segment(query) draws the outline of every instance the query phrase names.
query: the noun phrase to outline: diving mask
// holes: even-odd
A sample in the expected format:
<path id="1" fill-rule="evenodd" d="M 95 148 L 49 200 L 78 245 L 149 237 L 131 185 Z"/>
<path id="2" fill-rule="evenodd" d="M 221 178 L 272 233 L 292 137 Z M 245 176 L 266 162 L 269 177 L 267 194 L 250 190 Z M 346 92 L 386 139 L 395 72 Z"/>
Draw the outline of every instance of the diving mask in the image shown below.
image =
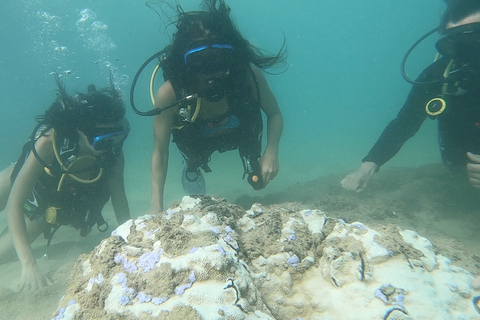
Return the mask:
<path id="1" fill-rule="evenodd" d="M 445 30 L 441 39 L 436 42 L 436 47 L 440 54 L 451 59 L 457 59 L 466 60 L 479 59 L 480 51 L 480 23 L 471 23 L 469 24 L 463 25 Z"/>
<path id="2" fill-rule="evenodd" d="M 233 46 L 226 44 L 208 44 L 195 47 L 187 51 L 184 55 L 184 61 L 187 68 L 193 73 L 210 74 L 221 72 L 227 72 L 234 62 L 235 52 Z"/>
<path id="3" fill-rule="evenodd" d="M 128 136 L 130 128 L 128 121 L 125 118 L 119 125 L 111 127 L 110 126 L 100 127 L 96 127 L 92 129 L 92 132 L 87 135 L 90 143 L 95 150 L 108 150 L 117 145 L 121 144 Z"/>

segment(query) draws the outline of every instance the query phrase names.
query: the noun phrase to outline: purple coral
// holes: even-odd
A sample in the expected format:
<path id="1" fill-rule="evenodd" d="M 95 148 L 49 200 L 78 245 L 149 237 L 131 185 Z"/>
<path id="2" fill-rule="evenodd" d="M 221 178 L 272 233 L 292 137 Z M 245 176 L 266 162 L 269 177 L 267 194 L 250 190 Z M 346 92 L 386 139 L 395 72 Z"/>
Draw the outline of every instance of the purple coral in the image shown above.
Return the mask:
<path id="1" fill-rule="evenodd" d="M 175 293 L 178 295 L 182 295 L 186 289 L 190 288 L 196 280 L 195 274 L 193 270 L 189 276 L 189 280 L 190 282 L 186 284 L 184 284 L 175 288 Z"/>
<path id="2" fill-rule="evenodd" d="M 191 254 L 192 254 L 198 250 L 200 248 L 196 247 L 194 247 L 188 252 Z"/>
<path id="3" fill-rule="evenodd" d="M 148 272 L 152 270 L 154 268 L 156 263 L 159 262 L 160 258 L 160 254 L 157 252 L 148 252 L 139 257 L 138 262 L 139 267 L 143 268 L 144 272 Z"/>
<path id="4" fill-rule="evenodd" d="M 99 273 L 96 278 L 91 278 L 90 277 L 89 282 L 92 284 L 96 283 L 97 284 L 103 283 L 104 282 L 104 278 L 102 274 L 100 273 Z"/>
<path id="5" fill-rule="evenodd" d="M 158 306 L 159 305 L 168 300 L 168 297 L 158 298 L 160 297 L 155 297 L 153 298 L 152 299 L 152 303 Z"/>
<path id="6" fill-rule="evenodd" d="M 182 295 L 186 289 L 190 288 L 192 285 L 192 283 L 186 283 L 188 284 L 184 284 L 175 288 L 175 294 L 178 295 Z"/>
<path id="7" fill-rule="evenodd" d="M 137 297 L 140 303 L 147 303 L 151 301 L 152 299 L 151 295 L 149 295 L 142 291 L 138 293 Z"/>
<path id="8" fill-rule="evenodd" d="M 119 253 L 114 257 L 114 261 L 117 265 L 118 264 L 122 263 L 124 268 L 127 272 L 131 273 L 138 270 L 138 268 L 135 263 L 128 260 L 124 255 Z"/>
<path id="9" fill-rule="evenodd" d="M 116 274 L 116 275 L 118 279 L 118 283 L 122 284 L 126 284 L 127 280 L 126 275 L 123 273 L 120 273 Z"/>
<path id="10" fill-rule="evenodd" d="M 292 267 L 297 267 L 299 262 L 299 258 L 295 255 L 294 255 L 287 260 L 287 264 Z"/>
<path id="11" fill-rule="evenodd" d="M 193 269 L 189 277 L 190 282 L 192 283 L 196 281 L 196 277 L 194 272 Z"/>
<path id="12" fill-rule="evenodd" d="M 130 300 L 127 296 L 123 295 L 121 295 L 120 298 L 120 302 L 123 306 L 127 305 L 130 301 Z"/>
<path id="13" fill-rule="evenodd" d="M 66 308 L 60 308 L 57 316 L 51 320 L 59 320 L 64 319 L 64 314 L 66 310 Z M 75 300 L 71 300 L 68 304 L 68 306 L 70 306 L 76 304 L 76 301 Z"/>
<path id="14" fill-rule="evenodd" d="M 55 317 L 51 319 L 54 320 L 59 320 L 64 319 L 64 313 L 66 309 L 64 308 L 60 308 L 58 315 Z"/>
<path id="15" fill-rule="evenodd" d="M 361 230 L 367 230 L 367 227 L 361 223 L 357 222 L 353 223 L 352 225 L 355 227 Z"/>
<path id="16" fill-rule="evenodd" d="M 221 255 L 225 256 L 227 254 L 223 247 L 222 246 L 218 246 L 218 250 L 220 251 Z"/>

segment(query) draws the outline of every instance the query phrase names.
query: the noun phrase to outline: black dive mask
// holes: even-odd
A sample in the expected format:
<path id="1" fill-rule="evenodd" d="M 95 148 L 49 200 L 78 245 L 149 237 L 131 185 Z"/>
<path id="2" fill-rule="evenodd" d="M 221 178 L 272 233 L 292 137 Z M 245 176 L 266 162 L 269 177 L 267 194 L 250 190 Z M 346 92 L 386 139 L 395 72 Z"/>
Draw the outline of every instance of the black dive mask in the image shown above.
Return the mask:
<path id="1" fill-rule="evenodd" d="M 440 54 L 446 57 L 457 61 L 468 62 L 480 61 L 480 23 L 472 23 L 448 29 L 445 30 L 441 39 L 436 42 L 436 47 Z"/>
<path id="2" fill-rule="evenodd" d="M 204 44 L 193 48 L 185 52 L 184 59 L 185 66 L 193 73 L 208 74 L 214 74 L 220 72 L 227 72 L 233 64 L 235 56 L 235 52 L 234 47 L 228 44 L 215 43 L 213 44 Z"/>

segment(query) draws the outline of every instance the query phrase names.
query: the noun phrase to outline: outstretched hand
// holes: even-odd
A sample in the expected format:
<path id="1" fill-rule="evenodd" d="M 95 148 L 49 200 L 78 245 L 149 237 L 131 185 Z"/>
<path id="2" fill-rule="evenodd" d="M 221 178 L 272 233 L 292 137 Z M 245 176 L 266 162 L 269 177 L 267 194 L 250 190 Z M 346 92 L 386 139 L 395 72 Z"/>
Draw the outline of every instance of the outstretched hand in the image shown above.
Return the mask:
<path id="1" fill-rule="evenodd" d="M 22 271 L 20 283 L 18 288 L 18 292 L 27 291 L 34 291 L 53 284 L 49 277 L 42 272 L 35 263 L 28 266 L 22 266 Z"/>
<path id="2" fill-rule="evenodd" d="M 375 163 L 371 162 L 364 162 L 360 168 L 356 171 L 348 175 L 341 181 L 341 185 L 344 189 L 352 191 L 359 192 L 363 191 L 367 186 L 370 179 L 376 171 L 377 171 L 378 167 Z"/>
<path id="3" fill-rule="evenodd" d="M 468 158 L 471 162 L 466 164 L 468 165 L 466 166 L 470 184 L 475 188 L 480 189 L 480 155 L 474 154 L 470 152 L 467 152 L 467 156 Z"/>
<path id="4" fill-rule="evenodd" d="M 265 186 L 276 176 L 279 170 L 279 166 L 278 157 L 274 152 L 270 152 L 266 150 L 264 154 L 259 160 L 259 164 L 261 171 L 263 181 Z"/>

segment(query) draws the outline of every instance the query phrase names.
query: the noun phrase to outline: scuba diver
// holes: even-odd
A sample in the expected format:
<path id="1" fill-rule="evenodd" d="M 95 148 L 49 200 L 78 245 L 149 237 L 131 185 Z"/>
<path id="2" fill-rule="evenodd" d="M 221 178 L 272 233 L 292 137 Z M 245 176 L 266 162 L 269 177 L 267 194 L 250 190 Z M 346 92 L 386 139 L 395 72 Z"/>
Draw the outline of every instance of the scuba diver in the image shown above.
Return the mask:
<path id="1" fill-rule="evenodd" d="M 33 131 L 30 140 L 24 145 L 22 153 L 17 162 L 0 173 L 0 210 L 6 209 L 8 226 L 0 235 L 0 264 L 11 259 L 15 249 L 22 266 L 20 285 L 19 290 L 35 290 L 50 284 L 51 280 L 39 269 L 30 244 L 42 233 L 48 241 L 48 246 L 56 230 L 62 225 L 69 225 L 79 230 L 81 236 L 86 236 L 96 224 L 99 231 L 107 231 L 108 225 L 101 213 L 104 205 L 110 198 L 119 225 L 130 218 L 129 208 L 124 187 L 124 160 L 122 146 L 129 133 L 129 125 L 124 117 L 125 109 L 122 100 L 112 84 L 110 88 L 97 91 L 94 85 L 89 85 L 87 94 L 79 93 L 72 97 L 67 94 L 64 86 L 55 74 L 59 91 L 56 99 L 43 115 L 36 118 L 38 124 Z"/>
<path id="2" fill-rule="evenodd" d="M 150 213 L 156 213 L 163 210 L 163 197 L 169 157 L 169 142 L 171 134 L 184 159 L 183 186 L 187 194 L 205 194 L 205 181 L 201 171 L 211 172 L 208 163 L 213 152 L 217 151 L 222 152 L 238 149 L 245 168 L 245 174 L 254 189 L 262 189 L 277 175 L 279 169 L 278 156 L 278 148 L 283 126 L 283 118 L 275 97 L 260 69 L 265 69 L 284 62 L 285 43 L 277 55 L 263 55 L 261 51 L 250 44 L 235 27 L 230 16 L 230 9 L 223 0 L 203 0 L 204 11 L 185 12 L 177 6 L 178 19 L 175 24 L 177 31 L 173 36 L 173 42 L 163 50 L 164 56 L 160 60 L 165 82 L 159 89 L 154 99 L 155 109 L 143 115 L 157 114 L 154 119 L 154 148 L 151 163 L 151 173 L 152 193 Z M 262 110 L 267 118 L 267 144 L 262 156 Z"/>
<path id="3" fill-rule="evenodd" d="M 402 63 L 402 71 L 405 78 L 404 63 L 412 49 L 430 34 L 438 30 L 441 37 L 435 45 L 441 57 L 423 71 L 416 81 L 406 80 L 414 84 L 404 105 L 394 120 L 390 122 L 368 154 L 362 161 L 363 163 L 358 170 L 346 176 L 341 182 L 343 188 L 358 192 L 364 190 L 374 173 L 397 153 L 406 141 L 414 135 L 427 117 L 438 120 L 438 133 L 440 150 L 443 162 L 456 172 L 466 172 L 473 188 L 480 188 L 480 0 L 449 0 L 439 26 L 426 35 L 410 48 Z"/>

